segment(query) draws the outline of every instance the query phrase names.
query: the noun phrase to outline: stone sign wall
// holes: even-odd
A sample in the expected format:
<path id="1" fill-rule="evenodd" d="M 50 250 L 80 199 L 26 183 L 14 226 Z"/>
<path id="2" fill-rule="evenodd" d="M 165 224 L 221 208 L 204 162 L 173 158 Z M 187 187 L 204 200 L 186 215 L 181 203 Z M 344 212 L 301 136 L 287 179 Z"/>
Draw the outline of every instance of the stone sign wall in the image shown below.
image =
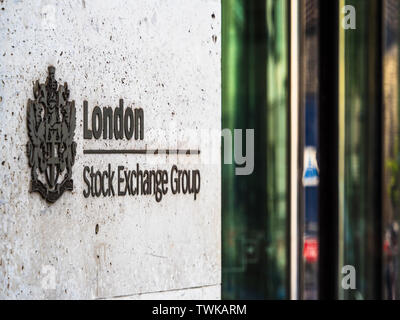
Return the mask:
<path id="1" fill-rule="evenodd" d="M 74 1 L 4 1 L 0 4 L 0 298 L 4 299 L 147 298 L 220 298 L 220 201 L 220 143 L 221 103 L 220 0 Z"/>

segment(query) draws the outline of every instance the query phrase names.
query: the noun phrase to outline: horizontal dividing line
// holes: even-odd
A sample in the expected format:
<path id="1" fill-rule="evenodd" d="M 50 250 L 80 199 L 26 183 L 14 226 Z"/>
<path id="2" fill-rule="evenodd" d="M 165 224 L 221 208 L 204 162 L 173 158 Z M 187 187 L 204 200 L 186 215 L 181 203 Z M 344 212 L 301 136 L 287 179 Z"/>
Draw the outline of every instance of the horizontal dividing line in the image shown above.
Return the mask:
<path id="1" fill-rule="evenodd" d="M 212 287 L 221 286 L 221 283 L 218 283 L 214 284 L 208 284 L 190 287 L 178 288 L 169 289 L 156 291 L 152 291 L 137 293 L 128 294 L 105 297 L 98 297 L 94 299 L 98 300 L 115 299 L 121 298 L 125 298 L 145 295 L 172 292 L 176 292 L 188 290 L 203 289 Z"/>
<path id="2" fill-rule="evenodd" d="M 83 151 L 84 154 L 139 154 L 139 155 L 143 154 L 162 155 L 177 154 L 194 155 L 198 155 L 200 154 L 200 150 L 194 150 L 186 149 L 188 150 L 172 149 L 174 150 L 166 149 L 112 149 L 88 149 Z"/>

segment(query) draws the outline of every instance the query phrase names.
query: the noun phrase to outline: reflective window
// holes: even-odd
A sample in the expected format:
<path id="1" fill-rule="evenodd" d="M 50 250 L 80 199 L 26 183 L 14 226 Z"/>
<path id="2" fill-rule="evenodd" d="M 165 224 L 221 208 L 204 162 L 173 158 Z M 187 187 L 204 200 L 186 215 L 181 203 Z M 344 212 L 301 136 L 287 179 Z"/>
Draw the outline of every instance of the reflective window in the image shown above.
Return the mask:
<path id="1" fill-rule="evenodd" d="M 223 0 L 222 5 L 222 86 L 223 94 L 222 127 L 232 129 L 255 129 L 255 166 L 253 174 L 248 176 L 235 175 L 235 165 L 223 165 L 222 174 L 222 269 L 222 297 L 226 299 L 283 299 L 288 297 L 288 210 L 288 97 L 288 9 L 286 0 L 265 0 L 259 1 L 237 0 Z"/>
<path id="2" fill-rule="evenodd" d="M 380 84 L 379 52 L 380 48 L 379 21 L 380 1 L 374 0 L 340 0 L 339 45 L 339 187 L 339 284 L 339 299 L 373 299 L 379 296 L 380 289 L 379 284 L 380 238 L 380 186 L 381 182 L 380 165 L 380 98 L 379 94 Z M 341 271 L 344 265 L 350 265 L 354 267 L 356 272 L 356 290 L 345 290 L 341 284 L 342 275 Z M 345 29 L 342 23 L 344 16 L 342 9 L 346 4 L 355 7 L 356 17 L 356 29 Z"/>
<path id="3" fill-rule="evenodd" d="M 301 29 L 300 33 L 301 47 L 301 73 L 300 77 L 301 93 L 299 125 L 300 131 L 300 158 L 302 170 L 301 185 L 299 189 L 299 209 L 301 225 L 300 227 L 302 238 L 301 246 L 302 250 L 300 257 L 301 261 L 300 266 L 300 297 L 303 299 L 318 299 L 318 262 L 319 250 L 318 227 L 318 193 L 319 177 L 318 154 L 318 122 L 319 86 L 318 82 L 319 72 L 319 59 L 318 54 L 319 50 L 318 31 L 318 0 L 301 0 Z"/>

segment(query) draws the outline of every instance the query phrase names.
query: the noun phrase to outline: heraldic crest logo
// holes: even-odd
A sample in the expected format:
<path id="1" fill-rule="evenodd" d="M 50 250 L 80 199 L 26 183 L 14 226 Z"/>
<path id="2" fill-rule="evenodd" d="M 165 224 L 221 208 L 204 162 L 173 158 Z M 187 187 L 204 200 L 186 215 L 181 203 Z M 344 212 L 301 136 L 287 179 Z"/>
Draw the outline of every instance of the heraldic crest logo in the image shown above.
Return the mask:
<path id="1" fill-rule="evenodd" d="M 73 191 L 72 168 L 75 160 L 76 152 L 76 144 L 73 140 L 76 123 L 75 101 L 68 101 L 70 93 L 66 81 L 63 85 L 59 85 L 55 78 L 55 68 L 52 66 L 48 66 L 48 76 L 44 85 L 37 80 L 33 87 L 34 100 L 29 99 L 28 103 L 27 120 L 28 132 L 30 140 L 27 144 L 27 152 L 31 169 L 31 187 L 30 192 L 38 192 L 48 202 L 53 203 L 63 194 L 65 190 Z"/>

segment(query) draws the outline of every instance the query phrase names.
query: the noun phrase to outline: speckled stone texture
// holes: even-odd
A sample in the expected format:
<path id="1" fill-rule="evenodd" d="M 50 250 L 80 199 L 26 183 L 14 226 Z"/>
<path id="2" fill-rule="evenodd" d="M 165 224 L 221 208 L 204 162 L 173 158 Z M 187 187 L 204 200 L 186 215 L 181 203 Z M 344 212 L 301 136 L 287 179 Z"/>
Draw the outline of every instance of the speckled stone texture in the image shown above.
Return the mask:
<path id="1" fill-rule="evenodd" d="M 0 0 L 0 299 L 24 299 L 167 298 L 220 299 L 220 229 L 220 124 L 221 120 L 220 33 L 221 14 L 219 0 L 165 0 L 40 1 Z M 27 133 L 27 99 L 33 99 L 32 86 L 35 80 L 45 81 L 49 64 L 56 67 L 56 79 L 61 84 L 68 82 L 71 100 L 75 100 L 77 115 L 75 135 L 77 154 L 73 170 L 74 190 L 65 192 L 56 203 L 49 205 L 36 193 L 29 193 L 30 169 L 26 153 Z M 174 163 L 183 169 L 199 169 L 201 173 L 201 190 L 195 201 L 192 196 L 167 194 L 158 204 L 153 196 L 84 198 L 83 168 L 88 165 L 105 171 L 109 162 L 115 168 L 120 164 L 134 170 L 137 162 L 144 169 L 170 169 Z M 144 140 L 83 140 L 83 101 L 88 100 L 89 114 L 96 105 L 117 107 L 120 98 L 124 99 L 125 105 L 143 108 L 145 116 Z M 166 132 L 173 135 L 178 148 L 202 149 L 201 155 L 213 154 L 213 162 L 201 156 L 163 155 L 83 155 L 84 148 L 148 148 L 166 147 Z M 199 135 L 201 131 L 209 132 L 209 140 L 200 142 Z"/>

